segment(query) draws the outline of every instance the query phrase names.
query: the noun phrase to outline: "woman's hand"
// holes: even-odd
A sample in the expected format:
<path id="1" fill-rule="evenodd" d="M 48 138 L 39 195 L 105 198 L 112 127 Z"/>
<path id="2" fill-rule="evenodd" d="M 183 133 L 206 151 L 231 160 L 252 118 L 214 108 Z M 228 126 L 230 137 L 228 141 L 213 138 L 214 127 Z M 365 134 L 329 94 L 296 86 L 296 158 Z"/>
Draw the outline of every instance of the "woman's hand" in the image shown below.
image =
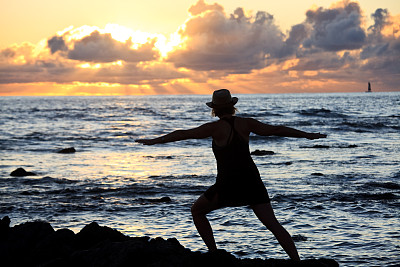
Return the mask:
<path id="1" fill-rule="evenodd" d="M 307 139 L 311 140 L 323 138 L 326 138 L 327 136 L 326 134 L 314 133 L 308 133 L 306 137 Z"/>
<path id="2" fill-rule="evenodd" d="M 156 144 L 155 139 L 138 139 L 134 141 L 145 145 L 152 145 Z"/>

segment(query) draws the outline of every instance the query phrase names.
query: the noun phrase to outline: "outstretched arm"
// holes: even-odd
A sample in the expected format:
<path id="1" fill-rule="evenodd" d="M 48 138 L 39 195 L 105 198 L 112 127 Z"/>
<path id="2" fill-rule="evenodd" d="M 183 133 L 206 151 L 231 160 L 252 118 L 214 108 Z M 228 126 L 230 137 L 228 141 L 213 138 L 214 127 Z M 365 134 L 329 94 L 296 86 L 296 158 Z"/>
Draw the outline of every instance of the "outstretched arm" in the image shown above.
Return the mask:
<path id="1" fill-rule="evenodd" d="M 189 139 L 201 139 L 209 137 L 213 135 L 214 129 L 214 124 L 212 123 L 207 123 L 193 129 L 183 130 L 177 130 L 162 136 L 156 138 L 150 139 L 141 139 L 135 140 L 136 142 L 141 143 L 145 145 L 152 145 L 162 143 L 172 142 Z"/>
<path id="2" fill-rule="evenodd" d="M 274 126 L 263 123 L 258 121 L 254 119 L 249 119 L 249 123 L 248 123 L 250 131 L 256 134 L 263 136 L 272 136 L 270 135 L 286 137 L 305 138 L 310 139 L 310 140 L 322 138 L 326 138 L 327 135 L 318 133 L 310 133 L 302 131 L 292 128 L 284 126 Z"/>

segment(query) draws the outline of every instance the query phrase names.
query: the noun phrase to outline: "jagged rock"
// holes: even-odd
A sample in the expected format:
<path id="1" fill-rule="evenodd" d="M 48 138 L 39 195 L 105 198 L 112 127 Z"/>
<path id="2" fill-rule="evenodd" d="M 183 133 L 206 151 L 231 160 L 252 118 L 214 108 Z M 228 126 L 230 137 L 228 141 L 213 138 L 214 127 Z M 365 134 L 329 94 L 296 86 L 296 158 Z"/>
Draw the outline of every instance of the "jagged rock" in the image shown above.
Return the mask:
<path id="1" fill-rule="evenodd" d="M 100 226 L 94 222 L 87 225 L 77 234 L 67 229 L 54 230 L 49 223 L 40 221 L 30 222 L 9 228 L 9 217 L 4 217 L 0 222 L 0 228 L 10 229 L 7 238 L 0 238 L 0 251 L 2 255 L 1 262 L 2 266 L 51 266 L 64 267 L 71 266 L 78 267 L 82 266 L 111 267 L 134 266 L 193 267 L 216 266 L 238 267 L 271 266 L 322 266 L 327 267 L 339 265 L 332 259 L 315 259 L 296 262 L 290 260 L 278 259 L 239 259 L 230 253 L 223 250 L 207 253 L 193 252 L 183 247 L 175 238 L 165 239 L 159 237 L 154 239 L 147 237 L 128 237 L 116 230 L 105 226 Z"/>
<path id="2" fill-rule="evenodd" d="M 255 151 L 251 152 L 251 155 L 260 156 L 271 155 L 276 154 L 273 151 L 261 150 L 256 149 Z"/>
<path id="3" fill-rule="evenodd" d="M 8 216 L 4 216 L 0 221 L 0 240 L 5 239 L 7 238 L 10 230 L 9 224 L 10 226 L 10 220 Z"/>
<path id="4" fill-rule="evenodd" d="M 16 177 L 33 176 L 37 175 L 36 174 L 32 172 L 27 172 L 25 169 L 21 168 L 17 168 L 17 169 L 11 172 L 10 175 Z"/>
<path id="5" fill-rule="evenodd" d="M 58 151 L 56 152 L 58 153 L 67 154 L 71 153 L 75 153 L 76 151 L 74 147 L 68 147 L 70 148 L 65 148 Z"/>
<path id="6" fill-rule="evenodd" d="M 124 241 L 129 238 L 118 231 L 113 229 L 106 226 L 99 226 L 96 222 L 92 222 L 84 227 L 76 236 L 76 241 L 77 247 L 88 248 L 93 246 L 101 242 L 108 240 L 108 241 L 117 242 Z"/>

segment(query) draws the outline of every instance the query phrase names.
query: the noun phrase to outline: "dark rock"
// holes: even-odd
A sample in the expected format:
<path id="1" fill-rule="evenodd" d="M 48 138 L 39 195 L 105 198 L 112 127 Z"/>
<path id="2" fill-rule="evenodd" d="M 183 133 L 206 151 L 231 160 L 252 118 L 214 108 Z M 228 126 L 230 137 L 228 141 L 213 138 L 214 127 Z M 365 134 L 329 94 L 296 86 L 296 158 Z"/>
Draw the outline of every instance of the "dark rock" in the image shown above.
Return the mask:
<path id="1" fill-rule="evenodd" d="M 153 202 L 171 202 L 172 201 L 170 197 L 162 197 L 158 199 L 154 199 Z"/>
<path id="2" fill-rule="evenodd" d="M 322 173 L 313 173 L 310 175 L 317 176 L 324 176 L 324 174 Z"/>
<path id="3" fill-rule="evenodd" d="M 239 259 L 230 253 L 223 250 L 205 253 L 193 252 L 183 247 L 175 238 L 165 239 L 159 237 L 154 239 L 147 237 L 128 237 L 118 231 L 105 226 L 100 226 L 94 222 L 85 226 L 78 234 L 74 234 L 71 230 L 65 229 L 54 231 L 50 224 L 43 222 L 30 222 L 9 228 L 9 219 L 5 217 L 0 222 L 0 226 L 10 229 L 10 235 L 5 239 L 0 238 L 0 250 L 2 254 L 1 262 L 2 266 L 48 266 L 66 267 L 72 266 L 76 267 L 85 266 L 107 267 L 118 266 L 156 266 L 193 267 L 216 266 L 242 267 L 265 266 L 338 266 L 337 262 L 331 259 L 314 259 L 297 262 L 281 259 Z"/>
<path id="4" fill-rule="evenodd" d="M 138 200 L 143 202 L 144 203 L 165 203 L 170 202 L 172 201 L 170 197 L 162 197 L 160 198 L 139 198 Z"/>
<path id="5" fill-rule="evenodd" d="M 292 237 L 293 241 L 298 242 L 302 241 L 306 241 L 308 240 L 307 237 L 300 235 L 293 235 Z"/>
<path id="6" fill-rule="evenodd" d="M 194 265 L 191 266 L 194 266 L 226 266 L 242 266 L 241 264 L 241 260 L 236 258 L 235 256 L 224 250 L 218 249 L 217 251 L 211 252 L 206 253 L 197 255 L 197 257 L 194 257 Z"/>
<path id="7" fill-rule="evenodd" d="M 35 243 L 42 240 L 51 234 L 54 233 L 54 229 L 52 227 L 48 222 L 40 221 L 35 221 L 31 222 L 27 222 L 13 227 L 11 232 L 14 238 L 19 239 L 24 241 L 27 245 Z"/>
<path id="8" fill-rule="evenodd" d="M 16 170 L 12 171 L 10 175 L 16 177 L 33 176 L 37 175 L 36 174 L 32 172 L 27 172 L 25 169 L 21 168 L 17 168 Z"/>
<path id="9" fill-rule="evenodd" d="M 74 247 L 75 234 L 72 230 L 66 229 L 60 229 L 51 234 L 47 236 L 36 244 L 35 248 L 33 250 L 33 262 L 37 262 L 39 263 L 45 260 L 49 261 L 53 261 L 58 258 L 63 258 L 67 257 L 75 250 Z"/>
<path id="10" fill-rule="evenodd" d="M 273 151 L 259 150 L 258 149 L 256 150 L 252 152 L 251 151 L 251 155 L 260 156 L 271 155 L 276 154 Z"/>
<path id="11" fill-rule="evenodd" d="M 313 148 L 317 148 L 326 149 L 331 148 L 329 146 L 325 145 L 315 145 L 311 147 Z"/>
<path id="12" fill-rule="evenodd" d="M 118 231 L 113 229 L 106 226 L 99 226 L 96 222 L 92 222 L 84 227 L 76 236 L 76 240 L 77 246 L 86 249 L 91 247 L 101 242 L 106 241 L 123 241 L 129 238 Z"/>
<path id="13" fill-rule="evenodd" d="M 10 226 L 10 220 L 8 216 L 4 216 L 0 221 L 0 240 L 5 239 L 7 238 L 10 230 L 9 224 Z"/>
<path id="14" fill-rule="evenodd" d="M 56 152 L 58 153 L 67 154 L 71 153 L 75 153 L 76 151 L 74 147 L 68 147 L 70 148 L 65 148 L 58 151 Z"/>

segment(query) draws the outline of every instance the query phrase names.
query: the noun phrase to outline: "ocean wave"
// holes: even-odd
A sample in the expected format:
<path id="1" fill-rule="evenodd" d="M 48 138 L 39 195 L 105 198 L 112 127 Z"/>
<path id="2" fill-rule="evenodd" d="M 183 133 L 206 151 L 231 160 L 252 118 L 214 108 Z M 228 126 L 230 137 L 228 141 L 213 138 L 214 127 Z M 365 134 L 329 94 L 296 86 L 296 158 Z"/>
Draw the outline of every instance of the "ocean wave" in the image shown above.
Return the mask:
<path id="1" fill-rule="evenodd" d="M 337 192 L 335 193 L 314 193 L 292 194 L 277 194 L 273 196 L 272 200 L 278 202 L 296 202 L 294 203 L 303 202 L 308 202 L 313 201 L 321 203 L 322 202 L 330 202 L 334 201 L 343 202 L 353 202 L 368 201 L 391 200 L 396 200 L 400 199 L 399 192 L 389 192 L 367 193 L 358 193 L 354 192 L 344 193 Z"/>
<path id="2" fill-rule="evenodd" d="M 400 189 L 400 184 L 393 182 L 368 182 L 362 187 L 369 188 L 379 188 L 390 189 L 397 190 L 395 189 Z"/>
<path id="3" fill-rule="evenodd" d="M 308 148 L 321 149 L 338 148 L 348 149 L 349 148 L 355 148 L 359 147 L 359 145 L 351 144 L 314 144 L 316 145 L 300 146 L 300 148 Z"/>
<path id="4" fill-rule="evenodd" d="M 240 115 L 242 117 L 258 118 L 273 117 L 280 117 L 284 115 L 268 111 L 260 111 L 258 112 L 240 112 L 239 116 Z"/>
<path id="5" fill-rule="evenodd" d="M 13 184 L 37 185 L 43 185 L 62 184 L 74 184 L 79 182 L 80 181 L 61 178 L 55 178 L 47 176 L 39 178 L 32 176 L 28 177 L 30 178 L 24 177 L 15 177 L 3 179 L 0 179 L 0 183 Z"/>
<path id="6" fill-rule="evenodd" d="M 309 109 L 305 109 L 298 111 L 293 112 L 296 114 L 298 114 L 304 116 L 314 116 L 318 117 L 337 118 L 345 118 L 349 116 L 347 115 L 342 113 L 334 112 L 328 109 L 322 108 L 311 108 Z"/>

